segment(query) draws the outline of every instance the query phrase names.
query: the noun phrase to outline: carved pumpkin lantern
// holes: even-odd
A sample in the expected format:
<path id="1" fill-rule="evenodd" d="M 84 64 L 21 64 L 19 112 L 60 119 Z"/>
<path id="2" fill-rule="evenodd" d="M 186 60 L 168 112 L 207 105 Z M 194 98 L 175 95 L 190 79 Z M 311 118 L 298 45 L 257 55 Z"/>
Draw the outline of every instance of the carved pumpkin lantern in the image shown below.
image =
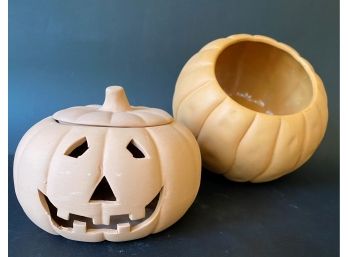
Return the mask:
<path id="1" fill-rule="evenodd" d="M 218 39 L 207 44 L 186 63 L 177 80 L 173 102 L 173 113 L 175 118 L 189 128 L 197 139 L 201 150 L 203 164 L 210 170 L 223 175 L 230 180 L 239 181 L 264 182 L 278 178 L 295 170 L 309 159 L 319 145 L 325 133 L 328 119 L 327 97 L 323 83 L 310 64 L 292 48 L 269 37 L 255 35 L 240 34 Z"/>
<path id="2" fill-rule="evenodd" d="M 130 106 L 122 87 L 113 86 L 107 88 L 105 101 L 102 106 L 94 105 L 69 108 L 58 112 L 35 125 L 24 135 L 17 149 L 14 164 L 14 182 L 17 197 L 26 214 L 37 225 L 51 234 L 58 234 L 70 239 L 93 242 L 105 240 L 114 241 L 123 241 L 136 239 L 161 231 L 176 222 L 186 211 L 192 203 L 197 193 L 200 182 L 200 151 L 195 139 L 189 130 L 174 121 L 169 114 L 159 109 Z"/>

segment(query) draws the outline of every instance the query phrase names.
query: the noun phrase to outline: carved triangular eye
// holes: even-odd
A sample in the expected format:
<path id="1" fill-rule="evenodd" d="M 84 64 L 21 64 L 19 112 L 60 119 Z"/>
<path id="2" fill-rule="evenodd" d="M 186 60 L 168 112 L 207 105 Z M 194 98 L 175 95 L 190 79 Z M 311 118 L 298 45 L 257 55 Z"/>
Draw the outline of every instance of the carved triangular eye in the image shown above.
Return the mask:
<path id="1" fill-rule="evenodd" d="M 128 151 L 132 154 L 134 158 L 145 158 L 145 156 L 143 152 L 139 149 L 133 139 L 132 139 L 127 146 Z"/>
<path id="2" fill-rule="evenodd" d="M 88 148 L 88 143 L 86 137 L 84 137 L 76 142 L 72 145 L 66 150 L 65 155 L 75 158 L 77 158 L 82 155 L 87 151 L 89 147 Z"/>

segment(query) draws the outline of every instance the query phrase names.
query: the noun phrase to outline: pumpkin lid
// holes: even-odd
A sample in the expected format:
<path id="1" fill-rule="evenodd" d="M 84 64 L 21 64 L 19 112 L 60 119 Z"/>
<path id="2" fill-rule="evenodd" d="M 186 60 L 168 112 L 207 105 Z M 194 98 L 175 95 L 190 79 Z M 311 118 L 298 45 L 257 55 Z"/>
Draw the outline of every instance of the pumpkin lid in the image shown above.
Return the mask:
<path id="1" fill-rule="evenodd" d="M 103 105 L 92 105 L 72 107 L 56 112 L 53 116 L 54 119 L 60 122 L 65 123 L 96 126 L 115 127 L 146 127 L 164 125 L 172 122 L 173 118 L 165 111 L 155 108 L 151 108 L 140 106 L 131 106 L 128 101 L 127 97 L 123 88 L 119 86 L 110 86 L 106 88 L 106 95 Z"/>

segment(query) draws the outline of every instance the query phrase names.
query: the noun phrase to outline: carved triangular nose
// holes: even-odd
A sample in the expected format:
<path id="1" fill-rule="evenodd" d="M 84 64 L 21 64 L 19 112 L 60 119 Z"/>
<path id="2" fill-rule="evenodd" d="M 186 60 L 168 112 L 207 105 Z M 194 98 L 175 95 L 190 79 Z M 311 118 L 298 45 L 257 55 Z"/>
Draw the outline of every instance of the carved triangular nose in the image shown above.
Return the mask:
<path id="1" fill-rule="evenodd" d="M 91 197 L 90 201 L 94 200 L 101 201 L 116 201 L 116 198 L 105 176 L 102 179 L 96 188 L 92 196 Z"/>

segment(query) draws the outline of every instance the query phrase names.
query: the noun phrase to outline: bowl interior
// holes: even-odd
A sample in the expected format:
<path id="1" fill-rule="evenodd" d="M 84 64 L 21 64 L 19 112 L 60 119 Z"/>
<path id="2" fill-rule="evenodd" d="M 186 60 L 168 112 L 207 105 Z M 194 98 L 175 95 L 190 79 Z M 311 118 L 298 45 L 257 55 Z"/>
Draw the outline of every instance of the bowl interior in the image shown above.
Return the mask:
<path id="1" fill-rule="evenodd" d="M 240 41 L 229 46 L 221 52 L 216 61 L 215 72 L 218 83 L 231 98 L 240 104 L 255 111 L 273 115 L 285 115 L 298 112 L 308 106 L 313 96 L 311 80 L 303 66 L 289 53 L 273 45 L 254 41 Z"/>

